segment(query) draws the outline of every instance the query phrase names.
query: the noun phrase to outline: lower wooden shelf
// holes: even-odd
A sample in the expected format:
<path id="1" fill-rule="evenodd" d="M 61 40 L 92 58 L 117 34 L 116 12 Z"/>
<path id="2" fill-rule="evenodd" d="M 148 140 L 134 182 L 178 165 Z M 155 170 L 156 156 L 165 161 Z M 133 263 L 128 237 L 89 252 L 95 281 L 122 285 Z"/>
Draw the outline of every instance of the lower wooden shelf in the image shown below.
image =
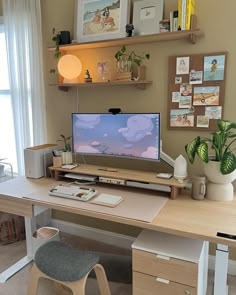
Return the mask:
<path id="1" fill-rule="evenodd" d="M 53 167 L 49 167 L 52 177 L 58 180 L 62 180 L 66 173 L 73 173 L 92 176 L 97 176 L 97 182 L 107 183 L 109 184 L 126 186 L 131 187 L 148 189 L 160 191 L 165 191 L 169 193 L 171 199 L 175 199 L 179 193 L 180 189 L 185 187 L 187 180 L 180 184 L 175 178 L 167 179 L 163 179 L 157 178 L 155 173 L 140 171 L 124 169 L 120 169 L 99 166 L 89 165 L 80 164 L 79 166 L 73 169 L 68 169 Z"/>
<path id="2" fill-rule="evenodd" d="M 141 80 L 137 81 L 119 81 L 101 82 L 96 82 L 78 83 L 72 83 L 54 84 L 48 84 L 51 86 L 57 86 L 61 88 L 67 88 L 67 89 L 71 87 L 85 88 L 105 86 L 133 86 L 139 89 L 145 89 L 146 87 L 146 85 L 152 84 L 152 81 L 148 80 Z"/>

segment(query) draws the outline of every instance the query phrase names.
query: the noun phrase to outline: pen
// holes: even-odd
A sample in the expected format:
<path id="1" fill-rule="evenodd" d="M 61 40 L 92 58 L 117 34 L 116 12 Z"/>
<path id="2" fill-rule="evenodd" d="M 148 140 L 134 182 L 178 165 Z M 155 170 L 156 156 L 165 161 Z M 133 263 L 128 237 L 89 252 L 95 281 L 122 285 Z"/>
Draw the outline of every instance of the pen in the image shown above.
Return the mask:
<path id="1" fill-rule="evenodd" d="M 98 170 L 103 171 L 116 172 L 117 172 L 117 169 L 111 168 L 98 168 Z"/>

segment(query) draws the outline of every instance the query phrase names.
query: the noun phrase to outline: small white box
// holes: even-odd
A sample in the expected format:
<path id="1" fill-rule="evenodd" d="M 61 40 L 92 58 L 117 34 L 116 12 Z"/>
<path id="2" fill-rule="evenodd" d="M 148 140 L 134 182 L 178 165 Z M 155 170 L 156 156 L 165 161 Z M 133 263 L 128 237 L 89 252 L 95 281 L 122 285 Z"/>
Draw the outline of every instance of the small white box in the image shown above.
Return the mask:
<path id="1" fill-rule="evenodd" d="M 58 146 L 55 144 L 46 144 L 42 145 L 31 147 L 24 149 L 25 174 L 26 177 L 33 178 L 39 178 L 45 176 L 47 176 L 47 167 L 51 165 L 52 165 L 53 157 L 52 151 L 58 149 Z"/>

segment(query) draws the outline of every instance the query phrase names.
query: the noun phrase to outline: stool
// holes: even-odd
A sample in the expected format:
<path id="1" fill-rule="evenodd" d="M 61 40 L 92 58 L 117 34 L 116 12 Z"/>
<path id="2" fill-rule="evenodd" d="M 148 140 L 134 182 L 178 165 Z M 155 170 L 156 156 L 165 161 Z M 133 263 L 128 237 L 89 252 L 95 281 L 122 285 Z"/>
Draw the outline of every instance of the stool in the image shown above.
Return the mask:
<path id="1" fill-rule="evenodd" d="M 98 263 L 99 257 L 96 253 L 76 250 L 58 241 L 52 241 L 41 246 L 37 251 L 35 255 L 35 260 L 30 275 L 27 295 L 37 295 L 38 283 L 40 277 L 49 279 L 66 286 L 72 290 L 72 294 L 77 295 L 85 295 L 85 287 L 87 278 L 90 272 L 94 269 L 97 279 L 101 295 L 111 295 L 106 275 L 103 267 Z"/>

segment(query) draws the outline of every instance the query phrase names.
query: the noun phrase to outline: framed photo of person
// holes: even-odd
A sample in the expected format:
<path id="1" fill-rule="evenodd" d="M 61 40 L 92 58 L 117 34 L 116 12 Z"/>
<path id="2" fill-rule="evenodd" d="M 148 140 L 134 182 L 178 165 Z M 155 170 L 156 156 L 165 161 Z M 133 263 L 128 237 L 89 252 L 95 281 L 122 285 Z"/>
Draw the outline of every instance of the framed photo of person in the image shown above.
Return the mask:
<path id="1" fill-rule="evenodd" d="M 112 39 L 126 37 L 126 26 L 129 22 L 130 6 L 130 0 L 124 1 L 120 0 L 116 1 L 112 0 L 76 0 L 75 30 L 75 34 L 74 38 L 78 43 L 89 42 Z"/>
<path id="2" fill-rule="evenodd" d="M 133 19 L 134 31 L 134 35 L 143 35 L 159 33 L 160 31 L 159 27 L 159 23 L 163 18 L 163 0 L 134 0 L 133 5 Z"/>

